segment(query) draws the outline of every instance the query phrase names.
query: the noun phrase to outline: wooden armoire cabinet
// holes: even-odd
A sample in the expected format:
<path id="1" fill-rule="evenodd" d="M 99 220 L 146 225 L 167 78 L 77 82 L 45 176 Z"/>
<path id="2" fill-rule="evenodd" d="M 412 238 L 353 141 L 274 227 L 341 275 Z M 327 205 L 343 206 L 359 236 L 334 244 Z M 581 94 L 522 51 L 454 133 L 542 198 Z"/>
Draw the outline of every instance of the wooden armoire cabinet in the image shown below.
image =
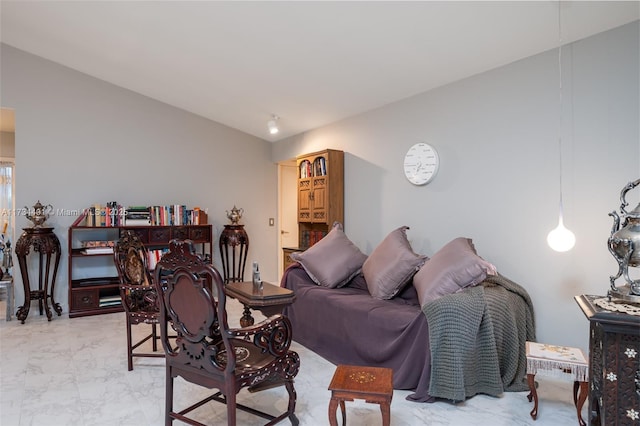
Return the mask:
<path id="1" fill-rule="evenodd" d="M 299 248 L 303 250 L 313 245 L 329 232 L 333 223 L 337 221 L 343 223 L 344 219 L 344 151 L 327 149 L 297 157 L 296 161 L 298 168 L 298 214 L 299 236 Z"/>

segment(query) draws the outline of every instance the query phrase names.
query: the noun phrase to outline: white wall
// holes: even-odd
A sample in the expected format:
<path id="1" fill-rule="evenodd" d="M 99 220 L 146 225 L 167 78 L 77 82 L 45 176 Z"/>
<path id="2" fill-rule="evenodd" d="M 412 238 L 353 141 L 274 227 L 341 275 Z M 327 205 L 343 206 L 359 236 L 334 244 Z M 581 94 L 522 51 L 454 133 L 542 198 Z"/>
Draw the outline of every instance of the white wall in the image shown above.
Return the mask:
<path id="1" fill-rule="evenodd" d="M 565 224 L 576 233 L 577 245 L 571 253 L 554 253 L 546 244 L 546 234 L 558 224 L 558 141 L 559 103 L 557 50 L 550 51 L 277 143 L 273 151 L 274 162 L 327 147 L 345 150 L 345 233 L 365 252 L 369 254 L 388 232 L 403 224 L 411 227 L 408 233 L 415 251 L 430 255 L 456 236 L 472 237 L 480 255 L 497 265 L 499 271 L 528 289 L 536 310 L 538 341 L 587 348 L 589 324 L 572 297 L 582 294 L 607 294 L 609 278 L 618 268 L 606 245 L 613 221 L 606 214 L 619 208 L 619 192 L 625 184 L 640 177 L 639 90 L 639 26 L 637 22 L 563 47 L 564 122 L 563 134 Z M 414 187 L 403 177 L 403 157 L 409 146 L 426 140 L 437 148 L 442 162 L 436 180 L 424 187 Z M 633 207 L 638 201 L 637 194 L 629 193 Z"/>
<path id="2" fill-rule="evenodd" d="M 38 200 L 57 209 L 81 209 L 91 205 L 115 200 L 124 205 L 146 205 L 183 204 L 208 208 L 209 223 L 214 224 L 215 242 L 215 263 L 219 267 L 218 236 L 227 220 L 225 212 L 235 205 L 244 209 L 243 222 L 250 238 L 249 260 L 259 260 L 264 280 L 277 280 L 276 227 L 268 227 L 268 218 L 277 215 L 277 167 L 271 160 L 271 143 L 88 76 L 8 46 L 1 44 L 0 105 L 15 109 L 16 207 L 31 206 Z M 55 292 L 55 297 L 67 312 L 67 230 L 76 217 L 56 216 L 46 222 L 54 228 L 64 250 Z M 16 303 L 23 303 L 23 292 L 16 261 L 15 274 L 17 282 Z M 16 229 L 32 225 L 23 217 L 17 217 Z"/>

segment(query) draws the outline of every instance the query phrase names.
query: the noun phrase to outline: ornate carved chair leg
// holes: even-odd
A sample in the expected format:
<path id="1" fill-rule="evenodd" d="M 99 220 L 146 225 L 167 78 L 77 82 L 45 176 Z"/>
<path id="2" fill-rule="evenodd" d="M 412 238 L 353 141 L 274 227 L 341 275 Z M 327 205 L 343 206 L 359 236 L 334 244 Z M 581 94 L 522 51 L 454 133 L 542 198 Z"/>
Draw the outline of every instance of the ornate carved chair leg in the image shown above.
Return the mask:
<path id="1" fill-rule="evenodd" d="M 127 325 L 126 323 L 127 331 L 127 353 L 128 371 L 132 371 L 133 370 L 132 351 L 132 336 L 131 325 L 129 317 L 127 317 Z"/>
<path id="2" fill-rule="evenodd" d="M 171 370 L 168 366 L 166 369 L 166 381 L 165 412 L 165 426 L 171 426 L 173 422 L 173 419 L 170 414 L 173 410 L 173 379 Z"/>
<path id="3" fill-rule="evenodd" d="M 157 332 L 157 325 L 158 324 L 154 323 L 152 325 L 152 346 L 153 352 L 156 352 L 157 350 L 157 341 L 158 337 Z"/>
<path id="4" fill-rule="evenodd" d="M 228 426 L 236 426 L 236 395 L 234 391 L 227 390 L 227 394 L 225 396 L 226 403 L 227 409 L 227 422 Z"/>
<path id="5" fill-rule="evenodd" d="M 293 380 L 286 380 L 285 385 L 289 396 L 288 411 L 287 409 L 288 416 L 293 426 L 297 426 L 299 422 L 295 414 L 295 408 L 297 399 L 297 395 L 294 387 Z"/>

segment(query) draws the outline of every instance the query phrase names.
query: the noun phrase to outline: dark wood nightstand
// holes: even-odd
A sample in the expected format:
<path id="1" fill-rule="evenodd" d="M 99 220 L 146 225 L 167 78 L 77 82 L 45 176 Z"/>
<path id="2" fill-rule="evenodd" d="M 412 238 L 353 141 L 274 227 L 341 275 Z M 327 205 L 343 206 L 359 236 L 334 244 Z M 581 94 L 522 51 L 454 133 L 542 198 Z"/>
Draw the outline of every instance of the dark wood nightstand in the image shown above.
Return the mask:
<path id="1" fill-rule="evenodd" d="M 582 295 L 574 297 L 590 323 L 589 364 L 589 425 L 637 425 L 640 420 L 640 316 L 602 308 L 599 304 L 606 304 L 607 298 L 603 296 Z"/>

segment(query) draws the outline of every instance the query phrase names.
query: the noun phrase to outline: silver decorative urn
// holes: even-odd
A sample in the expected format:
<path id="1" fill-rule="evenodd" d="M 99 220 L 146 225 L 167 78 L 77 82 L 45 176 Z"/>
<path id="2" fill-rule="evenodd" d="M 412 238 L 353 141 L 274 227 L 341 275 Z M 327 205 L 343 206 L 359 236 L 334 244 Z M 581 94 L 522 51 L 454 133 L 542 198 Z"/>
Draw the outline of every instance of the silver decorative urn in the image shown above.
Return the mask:
<path id="1" fill-rule="evenodd" d="M 226 211 L 227 218 L 230 220 L 232 225 L 238 225 L 240 220 L 242 217 L 244 211 L 242 208 L 238 209 L 235 205 L 231 211 Z"/>
<path id="2" fill-rule="evenodd" d="M 626 197 L 626 193 L 640 184 L 640 179 L 637 180 L 629 183 L 622 189 L 620 196 L 621 203 L 620 210 L 620 216 L 615 210 L 608 215 L 613 217 L 614 222 L 608 242 L 608 246 L 609 250 L 617 262 L 619 267 L 616 275 L 610 277 L 610 289 L 608 293 L 609 297 L 637 303 L 640 303 L 640 279 L 632 280 L 629 275 L 629 267 L 640 267 L 640 203 L 630 212 L 625 211 L 628 204 Z M 620 276 L 624 277 L 626 284 L 618 287 L 615 282 Z"/>
<path id="3" fill-rule="evenodd" d="M 50 216 L 53 210 L 53 206 L 50 204 L 46 205 L 42 205 L 39 200 L 36 203 L 31 210 L 25 206 L 26 218 L 32 222 L 34 228 L 38 228 L 43 227 L 44 223 Z"/>

